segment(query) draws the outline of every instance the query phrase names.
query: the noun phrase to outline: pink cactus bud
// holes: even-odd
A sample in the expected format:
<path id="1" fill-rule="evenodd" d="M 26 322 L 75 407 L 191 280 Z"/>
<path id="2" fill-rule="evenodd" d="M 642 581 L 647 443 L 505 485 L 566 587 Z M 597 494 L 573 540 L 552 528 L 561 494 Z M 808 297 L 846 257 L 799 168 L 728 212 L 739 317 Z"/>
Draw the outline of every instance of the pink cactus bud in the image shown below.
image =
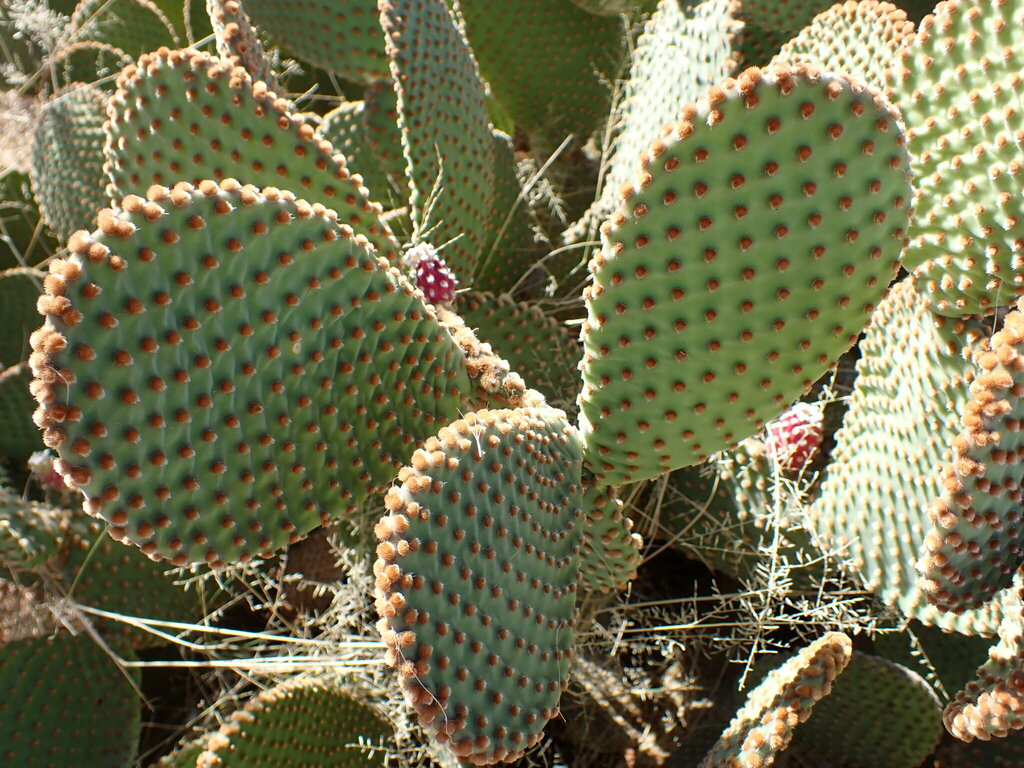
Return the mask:
<path id="1" fill-rule="evenodd" d="M 412 269 L 416 286 L 422 291 L 427 301 L 433 304 L 445 304 L 453 301 L 458 283 L 454 275 L 447 266 L 445 261 L 439 257 L 436 250 L 428 244 L 421 243 L 409 251 L 405 257 L 405 261 Z"/>
<path id="2" fill-rule="evenodd" d="M 766 442 L 767 451 L 785 471 L 798 471 L 804 468 L 813 457 L 821 444 L 823 435 L 823 415 L 820 406 L 798 401 L 791 409 L 767 425 L 769 438 Z"/>
<path id="3" fill-rule="evenodd" d="M 54 456 L 48 451 L 38 451 L 33 453 L 28 462 L 29 469 L 44 488 L 54 492 L 61 493 L 69 490 L 62 477 L 54 468 Z"/>

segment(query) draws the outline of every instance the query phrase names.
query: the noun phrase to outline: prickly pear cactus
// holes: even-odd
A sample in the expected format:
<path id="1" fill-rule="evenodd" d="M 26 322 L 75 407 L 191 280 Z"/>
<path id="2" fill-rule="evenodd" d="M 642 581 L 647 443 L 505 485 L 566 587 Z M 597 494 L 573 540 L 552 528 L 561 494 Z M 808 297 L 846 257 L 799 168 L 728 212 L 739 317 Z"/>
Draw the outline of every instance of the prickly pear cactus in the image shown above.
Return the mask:
<path id="1" fill-rule="evenodd" d="M 829 633 L 802 650 L 773 672 L 749 694 L 747 702 L 722 734 L 719 740 L 700 764 L 700 768 L 768 768 L 789 744 L 798 725 L 809 718 L 816 703 L 829 694 L 836 679 L 849 664 L 852 654 L 852 642 L 844 633 Z"/>
<path id="2" fill-rule="evenodd" d="M 953 316 L 988 311 L 1011 302 L 1024 291 L 1021 265 L 1022 241 L 1020 223 L 1024 215 L 1020 153 L 1024 114 L 1020 106 L 1024 91 L 1020 75 L 1024 54 L 1020 30 L 1024 22 L 1024 10 L 1018 2 L 1000 0 L 984 3 L 940 1 L 933 15 L 923 20 L 914 43 L 903 48 L 890 73 L 891 96 L 899 104 L 909 128 L 907 136 L 917 187 L 917 212 L 904 259 L 908 270 L 914 270 L 919 291 L 928 296 L 933 312 Z"/>
<path id="3" fill-rule="evenodd" d="M 41 306 L 48 323 L 33 336 L 34 391 L 41 404 L 37 417 L 49 447 L 59 450 L 66 480 L 84 490 L 87 511 L 108 521 L 115 537 L 133 542 L 149 555 L 179 563 L 225 563 L 271 553 L 330 518 L 352 510 L 373 487 L 387 483 L 421 438 L 456 416 L 462 394 L 469 390 L 462 355 L 413 288 L 373 255 L 365 239 L 337 221 L 334 213 L 276 190 L 209 182 L 150 190 L 150 200 L 128 196 L 119 211 L 102 212 L 96 233 L 79 232 L 71 241 L 69 258 L 53 262 Z"/>
<path id="4" fill-rule="evenodd" d="M 566 684 L 572 649 L 581 524 L 581 468 L 579 439 L 562 412 L 550 409 L 478 412 L 447 426 L 417 451 L 384 501 L 390 513 L 378 523 L 377 605 L 389 663 L 397 669 L 408 700 L 415 708 L 421 725 L 462 759 L 479 765 L 516 759 L 539 740 L 545 723 L 558 714 L 560 696 Z"/>
<path id="5" fill-rule="evenodd" d="M 584 388 L 579 400 L 588 467 L 605 483 L 636 481 L 700 461 L 752 434 L 796 400 L 856 339 L 895 272 L 907 225 L 911 192 L 901 127 L 892 106 L 863 86 L 809 67 L 762 71 L 754 68 L 712 90 L 706 99 L 684 108 L 682 122 L 666 128 L 645 154 L 634 185 L 625 191 L 620 207 L 603 229 L 603 248 L 590 263 L 594 284 L 585 290 L 588 318 L 582 327 Z"/>
<path id="6" fill-rule="evenodd" d="M 121 668 L 89 635 L 60 632 L 52 637 L 36 637 L 0 645 L 0 758 L 12 765 L 58 765 L 70 768 L 94 768 L 101 765 L 113 768 L 127 768 L 132 765 L 138 738 L 141 710 L 138 695 L 139 673 Z"/>
<path id="7" fill-rule="evenodd" d="M 921 588 L 930 601 L 943 610 L 957 613 L 981 606 L 1010 584 L 1024 560 L 1024 532 L 1019 528 L 1020 489 L 1024 475 L 1015 458 L 1024 447 L 1020 429 L 1024 400 L 1020 396 L 1024 389 L 1024 315 L 1017 309 L 1006 316 L 1001 329 L 987 342 L 990 349 L 977 357 L 978 374 L 971 386 L 971 396 L 962 413 L 963 432 L 954 440 L 952 460 L 941 476 L 943 492 L 929 510 L 934 527 L 927 536 L 918 568 L 922 576 Z"/>
<path id="8" fill-rule="evenodd" d="M 104 141 L 103 124 L 106 118 L 107 94 L 95 87 L 82 83 L 74 83 L 57 92 L 43 108 L 35 133 L 33 145 L 31 175 L 33 190 L 42 215 L 59 240 L 65 241 L 76 229 L 95 226 L 95 212 L 109 203 L 104 190 L 104 173 L 101 152 Z"/>
<path id="9" fill-rule="evenodd" d="M 279 768 L 369 768 L 383 765 L 383 756 L 379 750 L 380 741 L 392 731 L 389 724 L 370 708 L 354 699 L 344 684 L 329 684 L 314 680 L 296 679 L 270 688 L 256 695 L 240 710 L 232 714 L 218 731 L 208 736 L 195 764 L 199 768 L 243 768 L 256 765 L 267 765 Z M 191 745 L 182 751 L 191 757 L 199 745 Z"/>

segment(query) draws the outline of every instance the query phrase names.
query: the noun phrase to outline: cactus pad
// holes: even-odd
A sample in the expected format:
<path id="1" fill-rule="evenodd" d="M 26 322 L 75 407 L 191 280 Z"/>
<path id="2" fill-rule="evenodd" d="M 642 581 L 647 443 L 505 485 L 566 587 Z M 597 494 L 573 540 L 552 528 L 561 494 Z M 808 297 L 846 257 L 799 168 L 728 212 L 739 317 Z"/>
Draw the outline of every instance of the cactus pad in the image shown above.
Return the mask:
<path id="1" fill-rule="evenodd" d="M 925 537 L 928 507 L 942 495 L 941 469 L 952 461 L 951 446 L 960 430 L 960 417 L 967 403 L 975 366 L 961 357 L 965 347 L 969 352 L 983 330 L 957 329 L 951 321 L 937 322 L 908 279 L 894 287 L 875 313 L 860 346 L 857 381 L 842 428 L 837 433 L 829 471 L 810 513 L 817 533 L 833 548 L 842 549 L 867 586 L 876 590 L 883 601 L 924 622 L 971 634 L 992 635 L 998 625 L 998 605 L 956 617 L 929 606 L 919 588 L 913 566 Z"/>
<path id="2" fill-rule="evenodd" d="M 13 642 L 0 646 L 0 760 L 9 765 L 28 766 L 60 766 L 64 768 L 128 768 L 133 764 L 141 718 L 137 671 L 124 670 L 87 634 L 72 635 L 62 632 L 52 637 L 38 637 Z"/>
<path id="3" fill-rule="evenodd" d="M 666 127 L 642 159 L 637 184 L 625 189 L 620 208 L 603 227 L 603 247 L 590 264 L 595 283 L 584 292 L 589 315 L 580 333 L 584 344 L 581 420 L 588 465 L 603 483 L 636 481 L 697 462 L 755 432 L 799 397 L 856 339 L 895 272 L 907 224 L 911 191 L 901 129 L 891 106 L 867 88 L 809 67 L 752 70 L 713 88 L 706 99 L 684 108 L 680 124 Z"/>
<path id="4" fill-rule="evenodd" d="M 918 566 L 922 577 L 921 588 L 930 601 L 944 610 L 958 612 L 981 605 L 1011 583 L 1024 558 L 1024 530 L 1020 518 L 1021 487 L 1024 482 L 1024 468 L 1016 458 L 1024 449 L 1024 434 L 1020 433 L 1024 409 L 1024 314 L 1019 309 L 1006 315 L 1002 329 L 990 339 L 991 351 L 978 356 L 979 375 L 971 385 L 971 397 L 961 418 L 965 429 L 953 443 L 953 462 L 945 468 L 942 478 L 943 494 L 929 510 L 934 527 L 925 540 L 925 548 Z"/>
<path id="5" fill-rule="evenodd" d="M 913 41 L 914 25 L 908 20 L 905 12 L 891 3 L 874 0 L 848 0 L 836 4 L 818 15 L 795 37 L 785 44 L 773 59 L 773 63 L 793 64 L 801 62 L 832 70 L 840 70 L 853 77 L 859 78 L 873 87 L 883 89 L 886 83 L 886 70 L 890 68 L 899 49 Z"/>
<path id="6" fill-rule="evenodd" d="M 411 286 L 367 250 L 367 241 L 336 221 L 333 212 L 275 189 L 258 190 L 229 181 L 149 189 L 150 200 L 127 196 L 120 211 L 103 211 L 97 233 L 78 232 L 70 242 L 70 258 L 53 261 L 39 307 L 48 323 L 33 335 L 37 423 L 44 428 L 44 441 L 62 454 L 61 472 L 85 492 L 87 510 L 111 523 L 113 534 L 174 563 L 230 561 L 269 554 L 335 515 L 353 509 L 372 488 L 387 482 L 421 439 L 455 416 L 463 393 L 470 391 L 461 353 Z"/>
<path id="7" fill-rule="evenodd" d="M 514 760 L 539 740 L 545 723 L 557 714 L 560 695 L 566 686 L 573 643 L 579 539 L 581 532 L 581 469 L 579 440 L 561 412 L 551 409 L 523 409 L 511 411 L 478 411 L 442 430 L 413 455 L 412 466 L 403 469 L 384 503 L 390 513 L 378 523 L 377 606 L 390 663 L 398 669 L 406 697 L 416 709 L 421 725 L 463 759 L 479 765 Z"/>
<path id="8" fill-rule="evenodd" d="M 460 0 L 459 5 L 466 32 L 481 70 L 494 95 L 514 122 L 530 135 L 542 155 L 556 148 L 568 134 L 574 134 L 577 143 L 582 144 L 607 116 L 612 93 L 606 81 L 613 80 L 622 57 L 622 25 L 619 19 L 591 14 L 563 0 Z"/>
<path id="9" fill-rule="evenodd" d="M 312 680 L 298 679 L 280 684 L 257 695 L 206 740 L 206 749 L 198 756 L 197 768 L 246 768 L 259 765 L 274 768 L 370 768 L 384 765 L 379 743 L 392 732 L 390 725 L 371 709 L 353 698 L 349 687 Z M 360 747 L 361 742 L 378 749 L 374 751 Z"/>
<path id="10" fill-rule="evenodd" d="M 381 16 L 398 97 L 398 121 L 411 191 L 410 203 L 412 218 L 430 241 L 443 248 L 443 256 L 457 275 L 473 276 L 486 244 L 484 229 L 494 191 L 494 148 L 486 104 L 485 87 L 471 52 L 444 0 L 381 0 Z"/>
<path id="11" fill-rule="evenodd" d="M 632 533 L 633 523 L 623 512 L 623 502 L 618 498 L 613 488 L 590 486 L 583 497 L 584 522 L 580 545 L 580 570 L 579 583 L 581 588 L 606 593 L 623 590 L 636 575 L 642 558 L 643 539 L 637 534 Z"/>
<path id="12" fill-rule="evenodd" d="M 365 122 L 366 103 L 361 101 L 343 103 L 326 114 L 318 129 L 318 133 L 342 154 L 346 159 L 346 164 L 353 173 L 357 173 L 363 178 L 363 184 L 371 190 L 371 194 L 380 199 L 386 199 L 391 188 L 391 183 L 383 171 L 378 160 L 372 152 Z"/>
<path id="13" fill-rule="evenodd" d="M 813 714 L 795 733 L 790 750 L 801 764 L 824 766 L 842 765 L 846 768 L 918 768 L 937 745 L 942 733 L 941 706 L 937 696 L 920 676 L 896 663 L 854 650 L 849 664 L 835 682 L 831 693 L 815 706 Z"/>
<path id="14" fill-rule="evenodd" d="M 932 311 L 951 316 L 965 315 L 1012 303 L 1024 290 L 1024 191 L 1021 157 L 1024 128 L 1024 81 L 1019 74 L 1024 66 L 1024 8 L 1019 3 L 995 0 L 988 2 L 939 2 L 934 14 L 923 21 L 914 44 L 904 48 L 891 73 L 893 97 L 901 106 L 908 129 L 907 142 L 918 187 L 917 212 L 904 259 L 907 268 L 915 271 L 920 292 L 930 294 Z"/>
<path id="15" fill-rule="evenodd" d="M 797 726 L 811 716 L 815 703 L 829 694 L 835 680 L 849 664 L 852 654 L 852 643 L 845 634 L 832 631 L 805 648 L 774 671 L 748 695 L 747 702 L 737 714 L 701 764 L 699 768 L 766 768 L 774 763 L 777 755 L 787 748 Z"/>
<path id="16" fill-rule="evenodd" d="M 76 83 L 61 89 L 42 109 L 33 140 L 31 176 L 33 191 L 43 217 L 60 240 L 65 240 L 77 229 L 94 226 L 96 211 L 110 203 L 106 195 L 102 153 L 104 138 L 103 127 L 107 94 L 93 86 Z"/>
<path id="17" fill-rule="evenodd" d="M 319 202 L 337 211 L 339 220 L 367 238 L 382 258 L 395 259 L 398 245 L 380 219 L 381 207 L 369 200 L 367 190 L 355 183 L 341 156 L 328 144 L 314 137 L 314 128 L 289 111 L 290 104 L 253 80 L 243 68 L 196 51 L 160 51 L 143 56 L 136 65 L 126 68 L 118 79 L 118 89 L 110 103 L 105 167 L 112 183 L 107 192 L 115 200 L 127 194 L 144 194 L 151 184 L 171 185 L 183 180 L 195 184 L 204 179 L 234 178 L 244 183 L 288 189 L 312 202 Z"/>
<path id="18" fill-rule="evenodd" d="M 53 508 L 47 505 L 26 500 L 9 488 L 0 485 L 0 568 L 9 568 L 19 572 L 39 567 L 59 554 L 63 545 L 69 522 L 69 515 L 67 510 Z"/>
<path id="19" fill-rule="evenodd" d="M 646 23 L 636 45 L 620 115 L 621 128 L 614 140 L 610 165 L 603 182 L 601 197 L 591 212 L 603 219 L 614 210 L 619 189 L 632 180 L 640 153 L 646 150 L 663 125 L 677 120 L 680 105 L 695 101 L 705 94 L 707 89 L 734 72 L 736 61 L 733 45 L 742 28 L 742 22 L 737 19 L 739 4 L 731 0 L 709 0 L 682 3 L 677 0 L 661 0 L 656 11 Z"/>
<path id="20" fill-rule="evenodd" d="M 245 0 L 244 5 L 254 23 L 287 49 L 317 66 L 353 81 L 370 82 L 387 79 L 390 74 L 376 0 Z"/>

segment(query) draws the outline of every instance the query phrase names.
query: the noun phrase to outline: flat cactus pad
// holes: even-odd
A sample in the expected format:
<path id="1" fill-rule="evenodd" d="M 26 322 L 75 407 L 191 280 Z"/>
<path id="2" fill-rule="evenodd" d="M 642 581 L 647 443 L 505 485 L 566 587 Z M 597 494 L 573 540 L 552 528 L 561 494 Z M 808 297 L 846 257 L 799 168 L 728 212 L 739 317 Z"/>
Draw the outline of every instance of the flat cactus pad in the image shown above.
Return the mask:
<path id="1" fill-rule="evenodd" d="M 85 492 L 87 511 L 110 522 L 112 534 L 179 565 L 191 562 L 221 563 L 273 552 L 329 519 L 353 509 L 373 487 L 387 483 L 421 439 L 457 415 L 462 395 L 470 390 L 461 352 L 412 288 L 330 211 L 272 188 L 261 191 L 232 181 L 150 188 L 149 200 L 129 195 L 120 211 L 104 211 L 96 233 L 79 232 L 70 243 L 70 257 L 53 261 L 39 309 L 49 319 L 33 336 L 34 391 L 42 406 L 35 415 L 48 445 L 62 453 L 62 473 Z"/>
<path id="2" fill-rule="evenodd" d="M 444 428 L 413 455 L 412 465 L 403 469 L 385 501 L 389 514 L 378 523 L 377 608 L 390 663 L 398 669 L 404 690 L 423 727 L 463 759 L 479 765 L 515 760 L 540 739 L 543 725 L 558 713 L 561 693 L 566 686 L 573 643 L 581 518 L 581 469 L 579 440 L 561 412 L 553 409 L 520 409 L 512 411 L 478 411 Z"/>

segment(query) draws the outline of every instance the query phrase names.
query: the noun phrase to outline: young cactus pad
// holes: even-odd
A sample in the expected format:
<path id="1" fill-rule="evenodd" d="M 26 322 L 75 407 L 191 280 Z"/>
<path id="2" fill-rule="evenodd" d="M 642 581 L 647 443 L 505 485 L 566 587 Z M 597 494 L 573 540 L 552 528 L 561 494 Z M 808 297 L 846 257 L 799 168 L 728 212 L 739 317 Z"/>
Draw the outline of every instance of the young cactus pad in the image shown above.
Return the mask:
<path id="1" fill-rule="evenodd" d="M 111 181 L 108 192 L 113 200 L 128 194 L 142 195 L 151 184 L 171 185 L 183 180 L 195 184 L 204 179 L 234 178 L 244 183 L 290 189 L 311 202 L 319 202 L 337 211 L 339 220 L 367 238 L 380 256 L 394 261 L 398 246 L 388 228 L 380 220 L 381 206 L 370 201 L 367 190 L 359 184 L 331 145 L 315 137 L 313 127 L 291 112 L 291 103 L 269 91 L 265 83 L 255 82 L 242 66 L 192 50 L 170 51 L 165 48 L 143 56 L 137 64 L 126 68 L 118 78 L 118 89 L 109 102 L 105 169 Z"/>
<path id="2" fill-rule="evenodd" d="M 664 471 L 698 462 L 754 433 L 798 398 L 856 339 L 895 272 L 904 239 L 911 189 L 901 127 L 892 106 L 866 87 L 809 67 L 751 69 L 711 90 L 707 98 L 684 108 L 681 123 L 666 127 L 643 156 L 636 184 L 624 188 L 621 207 L 603 227 L 603 248 L 590 263 L 594 281 L 585 294 L 588 316 L 581 333 L 584 346 L 581 416 L 588 465 L 605 484 L 650 479 Z"/>
<path id="3" fill-rule="evenodd" d="M 573 641 L 581 520 L 581 449 L 577 434 L 560 411 L 545 408 L 476 412 L 440 431 L 417 451 L 384 501 L 389 513 L 378 525 L 377 608 L 390 663 L 399 670 L 402 685 L 422 724 L 460 758 L 479 765 L 515 760 L 539 740 L 545 723 L 557 714 L 560 696 L 567 684 Z"/>
<path id="4" fill-rule="evenodd" d="M 261 191 L 232 181 L 149 189 L 149 201 L 129 195 L 119 211 L 103 211 L 96 233 L 79 232 L 69 242 L 70 257 L 53 261 L 39 305 L 48 322 L 33 334 L 33 390 L 42 405 L 35 416 L 48 446 L 62 454 L 61 471 L 86 494 L 86 510 L 111 524 L 111 533 L 173 563 L 243 561 L 256 554 L 268 555 L 333 516 L 354 508 L 373 487 L 389 482 L 417 442 L 457 415 L 462 394 L 470 391 L 462 354 L 410 285 L 368 249 L 367 241 L 336 221 L 334 213 L 272 188 Z"/>

